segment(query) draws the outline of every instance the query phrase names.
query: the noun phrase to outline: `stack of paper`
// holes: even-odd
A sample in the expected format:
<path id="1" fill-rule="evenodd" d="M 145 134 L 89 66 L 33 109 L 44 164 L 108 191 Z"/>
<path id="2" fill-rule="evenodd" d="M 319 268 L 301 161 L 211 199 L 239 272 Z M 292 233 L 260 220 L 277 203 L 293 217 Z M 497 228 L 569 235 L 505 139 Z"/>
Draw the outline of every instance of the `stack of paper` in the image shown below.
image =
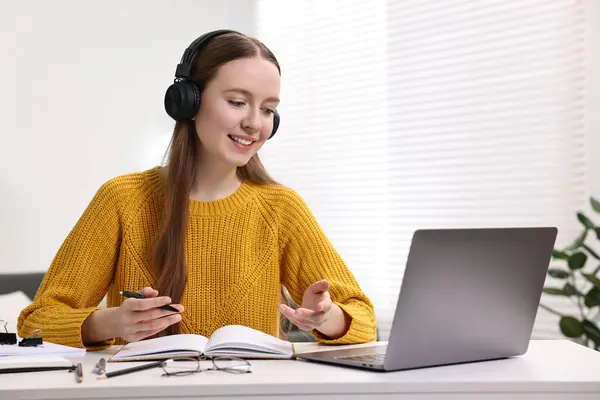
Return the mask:
<path id="1" fill-rule="evenodd" d="M 16 345 L 0 345 L 0 374 L 9 373 L 15 373 L 35 371 L 42 371 L 62 369 L 69 369 L 73 364 L 70 358 L 85 356 L 86 350 L 82 348 L 75 348 L 48 342 L 44 342 L 43 345 L 34 347 L 24 347 Z"/>
<path id="2" fill-rule="evenodd" d="M 55 355 L 45 355 L 43 356 L 22 356 L 0 357 L 0 371 L 8 369 L 42 367 L 70 367 L 73 363 L 69 360 L 63 357 Z"/>
<path id="3" fill-rule="evenodd" d="M 86 351 L 84 348 L 75 348 L 43 341 L 43 346 L 31 347 L 24 347 L 16 345 L 0 345 L 0 358 L 16 356 L 34 356 L 57 355 L 67 357 L 81 357 L 85 355 Z"/>

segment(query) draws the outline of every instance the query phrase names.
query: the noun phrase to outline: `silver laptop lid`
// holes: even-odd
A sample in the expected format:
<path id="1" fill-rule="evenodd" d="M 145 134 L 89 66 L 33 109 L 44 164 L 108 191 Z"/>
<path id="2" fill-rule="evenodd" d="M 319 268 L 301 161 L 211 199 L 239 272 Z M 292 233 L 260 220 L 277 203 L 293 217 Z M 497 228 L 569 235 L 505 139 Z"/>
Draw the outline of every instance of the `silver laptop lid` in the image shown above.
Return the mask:
<path id="1" fill-rule="evenodd" d="M 384 367 L 391 370 L 500 358 L 523 354 L 528 347 L 557 233 L 555 227 L 529 228 L 449 229 L 416 231 L 413 237 L 388 344 Z"/>

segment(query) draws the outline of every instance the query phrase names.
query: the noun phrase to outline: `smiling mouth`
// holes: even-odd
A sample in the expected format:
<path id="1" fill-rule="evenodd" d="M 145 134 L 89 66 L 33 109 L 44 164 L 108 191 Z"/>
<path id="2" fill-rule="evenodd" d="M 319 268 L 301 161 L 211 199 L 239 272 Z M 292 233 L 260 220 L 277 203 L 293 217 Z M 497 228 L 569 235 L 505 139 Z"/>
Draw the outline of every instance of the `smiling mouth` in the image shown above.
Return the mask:
<path id="1" fill-rule="evenodd" d="M 249 146 L 255 142 L 247 140 L 231 135 L 228 135 L 229 138 L 234 142 L 243 146 Z"/>

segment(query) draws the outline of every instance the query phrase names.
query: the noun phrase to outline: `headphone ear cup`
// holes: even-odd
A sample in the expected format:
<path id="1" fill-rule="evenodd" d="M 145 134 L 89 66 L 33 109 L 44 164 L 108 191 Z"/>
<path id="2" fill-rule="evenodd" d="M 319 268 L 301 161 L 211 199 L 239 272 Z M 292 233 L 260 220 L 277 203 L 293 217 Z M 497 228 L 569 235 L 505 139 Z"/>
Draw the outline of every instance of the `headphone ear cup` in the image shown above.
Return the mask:
<path id="1" fill-rule="evenodd" d="M 272 132 L 269 138 L 270 139 L 274 136 L 278 129 L 280 122 L 280 116 L 276 109 L 273 115 L 273 127 Z"/>
<path id="2" fill-rule="evenodd" d="M 200 105 L 200 90 L 196 84 L 188 81 L 178 81 L 169 86 L 165 94 L 164 104 L 167 114 L 177 121 L 184 120 L 191 120 L 197 115 Z"/>

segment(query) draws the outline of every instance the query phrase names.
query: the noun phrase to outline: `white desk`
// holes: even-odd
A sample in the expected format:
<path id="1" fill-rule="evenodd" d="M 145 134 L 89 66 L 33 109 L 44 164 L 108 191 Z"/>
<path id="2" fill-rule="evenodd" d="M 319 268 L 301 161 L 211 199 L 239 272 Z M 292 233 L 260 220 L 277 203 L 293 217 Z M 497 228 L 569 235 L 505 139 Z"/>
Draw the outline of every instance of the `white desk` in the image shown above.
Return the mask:
<path id="1" fill-rule="evenodd" d="M 381 373 L 318 364 L 305 361 L 252 360 L 252 374 L 236 375 L 218 371 L 205 372 L 183 377 L 161 377 L 162 369 L 149 370 L 100 381 L 91 372 L 98 359 L 112 351 L 90 352 L 83 358 L 84 382 L 77 384 L 72 373 L 55 371 L 20 374 L 0 375 L 0 399 L 218 399 L 222 400 L 246 398 L 261 399 L 428 399 L 533 399 L 537 400 L 572 399 L 600 400 L 600 353 L 568 341 L 532 341 L 527 354 L 517 358 L 423 369 Z M 131 363 L 108 363 L 108 369 L 113 370 L 137 364 Z M 313 349 L 314 344 L 307 343 L 299 346 L 298 350 Z"/>

